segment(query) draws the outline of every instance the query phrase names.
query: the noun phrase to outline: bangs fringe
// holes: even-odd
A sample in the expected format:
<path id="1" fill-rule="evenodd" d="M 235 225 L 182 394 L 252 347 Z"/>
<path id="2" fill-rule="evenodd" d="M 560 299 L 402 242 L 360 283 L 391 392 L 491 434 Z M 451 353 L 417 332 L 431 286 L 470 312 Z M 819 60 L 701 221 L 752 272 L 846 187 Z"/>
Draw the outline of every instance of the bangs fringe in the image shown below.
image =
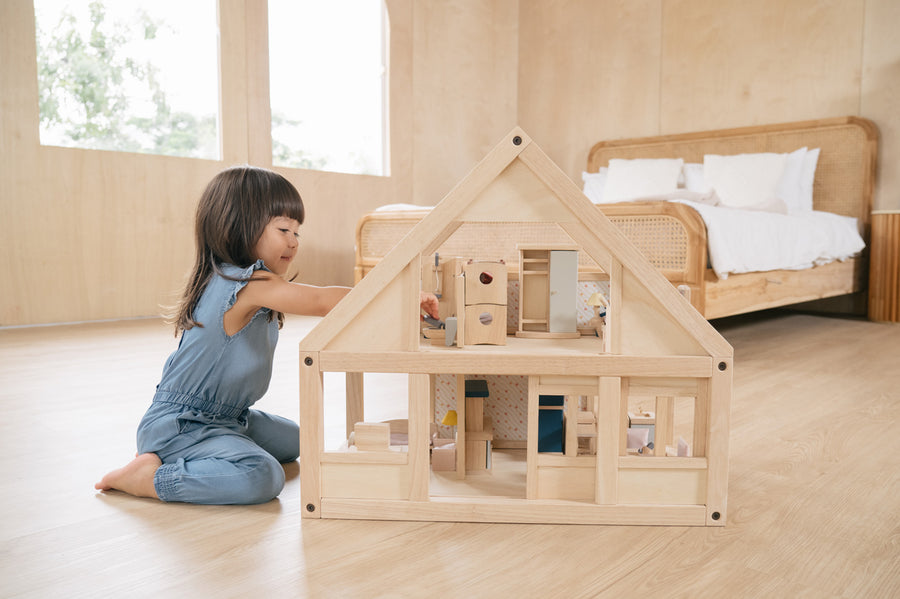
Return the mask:
<path id="1" fill-rule="evenodd" d="M 284 216 L 298 221 L 298 223 L 303 224 L 305 217 L 305 209 L 301 197 L 295 187 L 285 179 L 281 179 L 273 191 L 273 196 L 271 199 L 269 218 Z"/>

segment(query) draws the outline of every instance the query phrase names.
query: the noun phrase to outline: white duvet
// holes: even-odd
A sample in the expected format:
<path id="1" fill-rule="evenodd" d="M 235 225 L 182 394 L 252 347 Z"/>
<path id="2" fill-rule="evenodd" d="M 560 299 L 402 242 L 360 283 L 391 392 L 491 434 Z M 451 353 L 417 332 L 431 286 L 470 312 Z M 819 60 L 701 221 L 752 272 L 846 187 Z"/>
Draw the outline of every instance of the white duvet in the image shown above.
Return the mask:
<path id="1" fill-rule="evenodd" d="M 800 270 L 852 257 L 866 247 L 857 229 L 857 219 L 821 211 L 811 211 L 793 215 L 757 210 L 746 210 L 669 197 L 666 201 L 675 201 L 692 206 L 706 223 L 710 266 L 718 277 L 724 279 L 730 274 L 776 270 Z M 405 204 L 396 204 L 380 207 L 379 211 L 431 209 L 432 208 Z"/>
<path id="2" fill-rule="evenodd" d="M 674 200 L 691 206 L 701 215 L 707 227 L 710 266 L 719 278 L 726 278 L 729 274 L 775 270 L 798 270 L 852 257 L 866 247 L 857 229 L 857 219 L 821 211 L 811 211 L 796 215 L 788 215 L 772 212 L 738 209 L 711 205 L 685 200 Z"/>

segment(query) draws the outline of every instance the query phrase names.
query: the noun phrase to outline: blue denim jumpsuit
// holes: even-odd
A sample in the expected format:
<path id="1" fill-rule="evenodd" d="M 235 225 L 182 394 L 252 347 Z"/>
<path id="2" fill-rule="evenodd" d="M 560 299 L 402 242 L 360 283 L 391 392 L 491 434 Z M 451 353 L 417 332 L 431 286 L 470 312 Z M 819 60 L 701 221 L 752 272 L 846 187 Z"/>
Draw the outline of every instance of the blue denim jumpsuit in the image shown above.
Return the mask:
<path id="1" fill-rule="evenodd" d="M 208 504 L 254 504 L 272 500 L 283 489 L 285 477 L 281 463 L 296 460 L 299 454 L 299 426 L 288 419 L 249 409 L 267 390 L 271 375 L 274 351 L 278 337 L 278 320 L 268 321 L 269 309 L 261 308 L 246 326 L 230 337 L 224 331 L 223 318 L 254 271 L 264 267 L 261 260 L 246 269 L 224 263 L 221 268 L 226 275 L 240 280 L 232 281 L 214 273 L 194 310 L 194 320 L 203 324 L 184 331 L 178 347 L 168 359 L 151 405 L 137 429 L 138 453 L 155 452 L 164 464 L 156 471 L 154 486 L 161 500 Z"/>

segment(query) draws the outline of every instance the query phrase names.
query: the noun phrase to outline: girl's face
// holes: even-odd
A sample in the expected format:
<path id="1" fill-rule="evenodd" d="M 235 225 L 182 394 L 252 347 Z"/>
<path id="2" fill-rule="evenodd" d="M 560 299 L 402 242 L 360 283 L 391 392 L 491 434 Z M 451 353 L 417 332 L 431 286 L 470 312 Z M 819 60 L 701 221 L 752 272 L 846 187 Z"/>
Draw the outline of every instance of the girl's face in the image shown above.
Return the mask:
<path id="1" fill-rule="evenodd" d="M 254 248 L 254 254 L 257 259 L 261 259 L 269 270 L 278 275 L 284 275 L 297 252 L 299 241 L 299 232 L 300 222 L 288 217 L 280 216 L 271 219 L 264 229 Z"/>

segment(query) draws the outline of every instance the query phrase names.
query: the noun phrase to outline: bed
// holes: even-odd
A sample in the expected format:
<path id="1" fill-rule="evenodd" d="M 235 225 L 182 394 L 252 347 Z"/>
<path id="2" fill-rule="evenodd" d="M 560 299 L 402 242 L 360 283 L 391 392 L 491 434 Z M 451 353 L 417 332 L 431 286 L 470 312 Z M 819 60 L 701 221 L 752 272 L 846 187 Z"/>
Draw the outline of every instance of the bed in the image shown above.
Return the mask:
<path id="1" fill-rule="evenodd" d="M 870 217 L 877 152 L 877 129 L 872 121 L 854 116 L 819 120 L 600 142 L 591 147 L 583 177 L 584 192 L 673 284 L 688 292 L 692 304 L 707 320 L 832 297 L 835 310 L 864 311 Z M 358 282 L 428 211 L 427 207 L 400 205 L 366 214 L 357 223 L 355 277 Z M 438 251 L 445 256 L 459 255 L 477 259 L 505 259 L 508 264 L 517 264 L 515 245 L 497 233 L 497 223 L 468 223 L 453 234 Z M 565 242 L 561 232 L 552 225 L 528 224 L 515 238 L 535 243 Z M 804 238 L 838 242 L 839 248 L 813 249 L 794 247 Z M 729 256 L 754 239 L 758 247 L 749 258 Z M 780 239 L 760 241 L 764 234 L 783 229 Z M 579 271 L 589 274 L 595 266 L 589 260 L 579 265 Z M 670 186 L 674 164 L 678 164 L 676 188 Z M 794 168 L 790 191 L 785 191 L 788 170 Z M 719 229 L 718 221 L 730 221 L 732 229 Z M 781 255 L 793 261 L 779 266 Z M 834 227 L 822 233 L 818 226 Z M 778 193 L 761 192 L 774 187 Z"/>

